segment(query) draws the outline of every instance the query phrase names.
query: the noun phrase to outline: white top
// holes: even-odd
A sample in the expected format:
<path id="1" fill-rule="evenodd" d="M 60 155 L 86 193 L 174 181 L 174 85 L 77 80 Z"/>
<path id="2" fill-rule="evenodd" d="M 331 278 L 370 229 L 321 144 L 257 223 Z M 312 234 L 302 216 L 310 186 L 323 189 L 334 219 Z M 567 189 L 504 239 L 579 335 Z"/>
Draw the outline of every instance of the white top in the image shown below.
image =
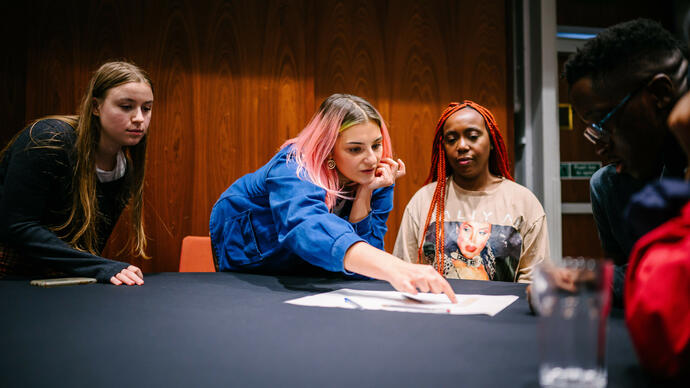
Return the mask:
<path id="1" fill-rule="evenodd" d="M 97 176 L 100 182 L 103 183 L 114 181 L 123 177 L 125 174 L 127 163 L 127 161 L 122 150 L 120 150 L 117 155 L 116 165 L 113 170 L 109 171 L 102 170 L 96 167 Z"/>

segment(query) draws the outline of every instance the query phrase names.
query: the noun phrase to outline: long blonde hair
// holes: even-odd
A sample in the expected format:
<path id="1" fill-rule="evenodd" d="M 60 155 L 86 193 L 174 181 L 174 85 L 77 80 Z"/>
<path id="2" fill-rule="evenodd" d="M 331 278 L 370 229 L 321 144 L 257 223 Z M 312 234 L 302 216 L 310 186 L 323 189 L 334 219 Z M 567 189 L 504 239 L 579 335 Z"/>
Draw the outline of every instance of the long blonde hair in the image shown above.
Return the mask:
<path id="1" fill-rule="evenodd" d="M 93 114 L 93 98 L 104 99 L 110 89 L 129 82 L 144 82 L 150 86 L 153 92 L 153 84 L 147 73 L 135 65 L 127 62 L 106 62 L 93 75 L 79 107 L 78 114 L 73 116 L 50 116 L 36 120 L 31 127 L 29 134 L 37 122 L 46 119 L 58 119 L 74 128 L 76 135 L 74 150 L 76 162 L 72 182 L 72 206 L 67 220 L 61 225 L 50 228 L 76 249 L 98 255 L 99 237 L 96 230 L 96 223 L 100 215 L 97 203 L 97 181 L 95 156 L 101 133 L 100 119 Z M 120 197 L 125 203 L 129 202 L 131 206 L 130 232 L 127 245 L 133 253 L 145 258 L 146 238 L 143 221 L 143 191 L 146 161 L 147 135 L 136 145 L 122 147 L 128 166 L 125 178 L 125 194 Z M 4 153 L 15 140 L 16 135 L 5 148 Z M 50 143 L 42 145 L 51 148 L 58 146 Z"/>

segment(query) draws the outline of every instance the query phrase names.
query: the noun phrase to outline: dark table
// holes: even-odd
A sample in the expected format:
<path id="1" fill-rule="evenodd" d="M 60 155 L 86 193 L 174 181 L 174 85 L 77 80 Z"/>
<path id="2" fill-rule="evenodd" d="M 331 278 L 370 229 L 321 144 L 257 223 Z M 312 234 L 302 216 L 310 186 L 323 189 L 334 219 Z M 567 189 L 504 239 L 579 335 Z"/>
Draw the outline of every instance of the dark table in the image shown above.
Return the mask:
<path id="1" fill-rule="evenodd" d="M 129 287 L 98 284 L 51 288 L 31 287 L 27 281 L 0 281 L 0 387 L 53 386 L 176 386 L 442 387 L 538 387 L 537 318 L 529 313 L 523 285 L 514 283 L 450 280 L 457 293 L 516 294 L 521 298 L 494 317 L 421 314 L 308 307 L 285 304 L 286 300 L 341 288 L 393 290 L 386 282 L 324 278 L 277 277 L 234 273 L 166 273 L 146 275 L 144 287 Z M 650 382 L 639 367 L 619 310 L 614 310 L 609 321 L 608 356 L 609 387 L 647 386 Z"/>

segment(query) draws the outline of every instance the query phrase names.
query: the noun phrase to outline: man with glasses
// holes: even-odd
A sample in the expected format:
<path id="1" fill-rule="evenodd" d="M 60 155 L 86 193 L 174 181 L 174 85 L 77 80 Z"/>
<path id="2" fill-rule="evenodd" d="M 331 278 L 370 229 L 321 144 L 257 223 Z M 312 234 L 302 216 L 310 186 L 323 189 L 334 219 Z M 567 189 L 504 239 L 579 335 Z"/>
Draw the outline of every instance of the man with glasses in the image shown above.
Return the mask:
<path id="1" fill-rule="evenodd" d="M 680 96 L 688 90 L 687 78 L 688 64 L 686 46 L 655 22 L 642 18 L 610 27 L 599 34 L 569 59 L 565 66 L 564 75 L 569 85 L 569 97 L 575 112 L 587 125 L 584 135 L 594 146 L 598 154 L 609 164 L 596 172 L 590 181 L 592 208 L 603 248 L 616 264 L 614 283 L 614 297 L 619 303 L 622 299 L 622 289 L 628 257 L 636 240 L 624 221 L 624 210 L 631 196 L 649 182 L 664 176 L 682 176 L 687 163 L 681 148 L 670 132 L 667 123 L 668 116 Z"/>
<path id="2" fill-rule="evenodd" d="M 690 294 L 690 169 L 686 169 L 686 180 L 666 179 L 651 183 L 631 198 L 627 213 L 629 223 L 637 234 L 642 236 L 635 245 L 629 259 L 629 268 L 626 276 L 625 303 L 625 320 L 641 365 L 653 373 L 685 383 L 677 386 L 687 386 L 690 379 Z M 690 93 L 686 93 L 677 102 L 668 118 L 668 126 L 690 159 Z M 684 27 L 686 40 L 690 40 L 690 11 L 685 18 Z"/>

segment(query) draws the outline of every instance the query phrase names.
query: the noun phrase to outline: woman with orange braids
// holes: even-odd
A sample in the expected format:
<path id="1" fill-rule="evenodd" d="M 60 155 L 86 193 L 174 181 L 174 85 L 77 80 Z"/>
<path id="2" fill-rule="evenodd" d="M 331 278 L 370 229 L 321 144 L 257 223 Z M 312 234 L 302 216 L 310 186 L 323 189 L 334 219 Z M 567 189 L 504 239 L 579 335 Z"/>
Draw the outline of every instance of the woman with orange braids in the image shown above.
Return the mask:
<path id="1" fill-rule="evenodd" d="M 532 267 L 548 255 L 549 249 L 545 214 L 540 203 L 528 189 L 514 182 L 510 174 L 505 145 L 494 118 L 489 110 L 471 101 L 449 104 L 438 121 L 432 149 L 432 162 L 427 184 L 413 196 L 406 208 L 393 253 L 408 262 L 430 264 L 441 274 L 448 278 L 455 278 L 531 282 Z"/>

